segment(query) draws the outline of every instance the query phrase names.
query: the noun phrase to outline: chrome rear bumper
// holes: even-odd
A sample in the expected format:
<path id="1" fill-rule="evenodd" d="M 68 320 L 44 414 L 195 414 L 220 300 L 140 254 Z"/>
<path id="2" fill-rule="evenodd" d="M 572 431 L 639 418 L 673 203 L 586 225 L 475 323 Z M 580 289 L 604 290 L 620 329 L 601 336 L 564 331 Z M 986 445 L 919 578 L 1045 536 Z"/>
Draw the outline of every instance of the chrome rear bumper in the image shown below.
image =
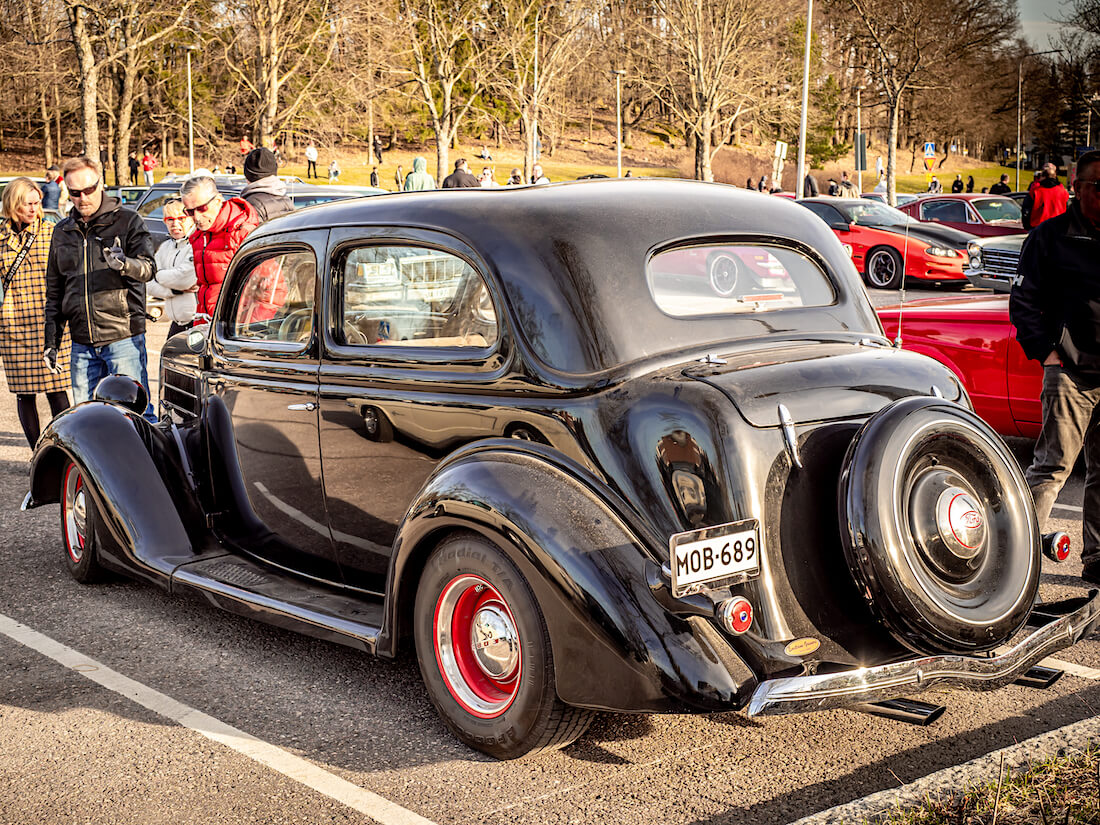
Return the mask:
<path id="1" fill-rule="evenodd" d="M 836 673 L 775 679 L 762 682 L 755 690 L 746 710 L 749 716 L 790 714 L 846 707 L 858 703 L 875 702 L 912 696 L 933 689 L 954 688 L 976 691 L 992 690 L 1012 682 L 1045 657 L 1074 644 L 1100 624 L 1100 591 L 1092 589 L 1083 605 L 1045 625 L 1002 654 L 987 658 L 963 655 L 938 655 Z"/>

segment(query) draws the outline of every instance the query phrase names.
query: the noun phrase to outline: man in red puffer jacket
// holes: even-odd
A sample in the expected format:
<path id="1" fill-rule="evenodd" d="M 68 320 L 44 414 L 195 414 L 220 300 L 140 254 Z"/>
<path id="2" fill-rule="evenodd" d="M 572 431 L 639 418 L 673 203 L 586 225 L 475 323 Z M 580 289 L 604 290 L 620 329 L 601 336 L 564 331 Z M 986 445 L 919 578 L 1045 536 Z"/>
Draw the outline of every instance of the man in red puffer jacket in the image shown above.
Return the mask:
<path id="1" fill-rule="evenodd" d="M 1057 167 L 1052 163 L 1045 163 L 1042 169 L 1042 173 L 1037 185 L 1030 189 L 1021 206 L 1023 226 L 1029 231 L 1048 219 L 1062 214 L 1067 211 L 1068 193 L 1057 179 Z"/>
<path id="2" fill-rule="evenodd" d="M 197 296 L 197 313 L 212 315 L 218 299 L 227 268 L 235 253 L 247 235 L 260 224 L 260 217 L 253 207 L 242 199 L 235 197 L 226 200 L 218 191 L 215 182 L 211 177 L 191 177 L 180 189 L 186 213 L 193 217 L 196 227 L 190 238 L 199 290 Z"/>

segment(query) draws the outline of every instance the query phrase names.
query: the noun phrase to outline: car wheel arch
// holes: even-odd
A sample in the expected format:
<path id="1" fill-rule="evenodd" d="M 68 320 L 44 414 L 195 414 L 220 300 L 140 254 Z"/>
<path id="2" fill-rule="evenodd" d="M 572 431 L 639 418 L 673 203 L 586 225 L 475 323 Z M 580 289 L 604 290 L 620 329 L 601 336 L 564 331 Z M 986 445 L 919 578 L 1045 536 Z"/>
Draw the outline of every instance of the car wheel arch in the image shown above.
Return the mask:
<path id="1" fill-rule="evenodd" d="M 378 653 L 392 657 L 408 634 L 411 606 L 426 559 L 444 538 L 457 531 L 471 531 L 498 546 L 527 580 L 544 615 L 551 641 L 559 697 L 569 705 L 645 712 L 683 709 L 678 697 L 693 694 L 698 708 L 698 683 L 708 684 L 715 710 L 745 703 L 756 680 L 746 666 L 736 675 L 695 649 L 700 642 L 683 618 L 670 615 L 650 594 L 645 565 L 654 565 L 638 539 L 613 511 L 592 497 L 572 496 L 567 510 L 546 508 L 544 497 L 539 499 L 541 519 L 527 518 L 514 494 L 519 476 L 544 482 L 524 489 L 544 490 L 547 479 L 572 480 L 559 467 L 501 444 L 498 448 L 449 463 L 428 482 L 400 528 L 390 569 L 385 625 L 378 639 Z M 655 650 L 645 640 L 652 632 L 673 641 Z M 598 531 L 588 544 L 578 525 Z M 637 621 L 644 620 L 651 629 L 643 631 Z M 582 547 L 591 551 L 571 552 Z"/>

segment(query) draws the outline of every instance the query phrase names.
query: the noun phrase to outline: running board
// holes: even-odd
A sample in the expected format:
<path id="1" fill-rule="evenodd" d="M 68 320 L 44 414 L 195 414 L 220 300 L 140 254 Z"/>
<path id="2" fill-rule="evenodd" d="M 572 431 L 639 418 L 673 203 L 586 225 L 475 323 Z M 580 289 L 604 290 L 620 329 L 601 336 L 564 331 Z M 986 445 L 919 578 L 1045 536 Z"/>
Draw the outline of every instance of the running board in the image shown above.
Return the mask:
<path id="1" fill-rule="evenodd" d="M 927 726 L 939 719 L 946 710 L 945 706 L 932 704 L 913 699 L 899 698 L 879 702 L 858 704 L 849 707 L 848 709 L 875 716 L 893 719 L 920 726 Z"/>
<path id="2" fill-rule="evenodd" d="M 319 583 L 270 568 L 244 557 L 231 555 L 200 560 L 177 567 L 172 577 L 172 592 L 190 591 L 226 611 L 317 638 L 341 644 L 375 654 L 384 614 L 382 602 L 357 598 Z"/>

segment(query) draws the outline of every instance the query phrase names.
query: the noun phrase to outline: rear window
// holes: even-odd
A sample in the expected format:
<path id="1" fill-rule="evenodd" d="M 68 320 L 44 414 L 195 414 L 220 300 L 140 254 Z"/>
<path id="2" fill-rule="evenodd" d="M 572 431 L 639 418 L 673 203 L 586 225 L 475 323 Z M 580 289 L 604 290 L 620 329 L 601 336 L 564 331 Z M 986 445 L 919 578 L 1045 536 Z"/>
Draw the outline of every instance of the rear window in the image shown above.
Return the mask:
<path id="1" fill-rule="evenodd" d="M 766 245 L 724 244 L 683 247 L 659 253 L 651 258 L 648 266 L 647 281 L 655 303 L 666 314 L 679 318 L 774 311 L 792 308 L 828 306 L 835 301 L 835 294 L 829 279 L 817 264 L 802 254 L 792 249 Z"/>

